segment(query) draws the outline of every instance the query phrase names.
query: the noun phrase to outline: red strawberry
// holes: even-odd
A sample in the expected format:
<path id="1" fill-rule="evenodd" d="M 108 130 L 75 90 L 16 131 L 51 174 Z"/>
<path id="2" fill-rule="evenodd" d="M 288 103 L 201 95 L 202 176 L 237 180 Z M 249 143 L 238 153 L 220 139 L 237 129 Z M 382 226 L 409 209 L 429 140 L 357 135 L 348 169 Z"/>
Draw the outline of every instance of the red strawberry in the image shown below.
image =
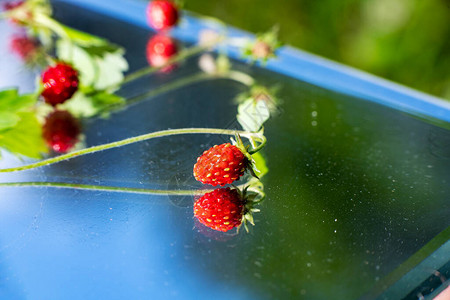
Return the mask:
<path id="1" fill-rule="evenodd" d="M 206 194 L 194 202 L 194 216 L 204 225 L 212 229 L 225 232 L 241 225 L 244 213 L 244 203 L 240 194 L 237 190 L 228 188 L 220 188 Z"/>
<path id="2" fill-rule="evenodd" d="M 11 1 L 4 3 L 3 4 L 3 10 L 8 11 L 8 10 L 12 10 L 24 4 L 24 1 L 22 0 L 20 1 Z"/>
<path id="3" fill-rule="evenodd" d="M 44 88 L 42 92 L 42 96 L 44 97 L 46 103 L 55 106 L 58 104 L 62 103 L 71 98 L 78 88 L 79 83 L 78 72 L 73 68 L 69 65 L 64 63 L 58 63 L 56 66 L 50 67 L 45 70 L 42 75 L 42 80 Z"/>
<path id="4" fill-rule="evenodd" d="M 21 58 L 26 61 L 28 61 L 33 58 L 37 51 L 37 47 L 38 45 L 37 41 L 26 36 L 13 36 L 10 40 L 10 45 L 9 45 L 12 52 L 16 54 Z"/>
<path id="5" fill-rule="evenodd" d="M 159 34 L 154 36 L 149 40 L 147 44 L 146 53 L 147 59 L 150 65 L 154 67 L 160 67 L 166 64 L 172 56 L 176 54 L 178 51 L 176 43 L 169 37 L 164 35 Z M 161 71 L 165 72 L 169 72 L 175 68 L 175 64 L 171 64 L 161 69 Z"/>
<path id="6" fill-rule="evenodd" d="M 256 41 L 254 45 L 251 50 L 255 58 L 260 59 L 264 59 L 268 58 L 273 54 L 273 50 L 269 44 L 263 41 Z"/>
<path id="7" fill-rule="evenodd" d="M 245 170 L 250 166 L 250 162 L 246 155 L 236 146 L 232 145 L 229 143 L 224 143 L 226 144 L 217 145 L 207 150 L 198 158 L 193 171 L 194 177 L 199 181 L 205 184 L 210 184 L 214 186 L 221 185 L 221 186 L 232 183 L 244 174 Z"/>
<path id="8" fill-rule="evenodd" d="M 178 9 L 173 2 L 165 0 L 156 0 L 150 2 L 146 10 L 147 16 L 148 21 L 151 27 L 159 31 L 168 29 L 174 26 L 178 22 L 179 16 Z"/>
<path id="9" fill-rule="evenodd" d="M 28 20 L 32 18 L 32 16 L 31 12 L 27 10 L 23 10 L 20 14 L 20 16 L 18 19 L 17 16 L 12 16 L 10 20 L 13 24 L 18 25 L 25 25 L 25 22 L 20 20 L 23 18 Z M 10 1 L 5 3 L 2 5 L 4 11 L 8 11 L 16 9 L 25 4 L 25 1 Z"/>
<path id="10" fill-rule="evenodd" d="M 43 137 L 51 149 L 52 149 L 56 152 L 63 153 L 68 152 L 78 142 L 81 131 L 81 127 L 79 123 L 76 118 L 71 115 L 68 111 L 60 111 L 56 110 L 47 116 L 45 122 L 43 126 Z"/>

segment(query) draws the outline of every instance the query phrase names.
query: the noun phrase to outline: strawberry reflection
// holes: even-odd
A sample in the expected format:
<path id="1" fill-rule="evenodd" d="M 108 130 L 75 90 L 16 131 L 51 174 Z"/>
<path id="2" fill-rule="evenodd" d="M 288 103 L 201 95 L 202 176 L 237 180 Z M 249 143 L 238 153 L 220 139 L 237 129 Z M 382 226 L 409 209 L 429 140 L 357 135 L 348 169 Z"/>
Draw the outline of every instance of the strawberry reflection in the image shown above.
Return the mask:
<path id="1" fill-rule="evenodd" d="M 148 63 L 153 67 L 162 67 L 161 71 L 165 73 L 171 72 L 177 66 L 174 64 L 169 64 L 165 66 L 173 56 L 177 54 L 178 48 L 174 40 L 167 36 L 162 34 L 157 34 L 148 40 L 146 48 L 146 55 Z"/>
<path id="2" fill-rule="evenodd" d="M 243 214 L 244 216 L 244 200 L 241 195 L 236 189 L 224 188 L 220 188 L 206 194 L 195 201 L 194 206 L 194 215 L 201 223 L 210 228 L 219 231 L 225 232 L 241 225 Z"/>
<path id="3" fill-rule="evenodd" d="M 55 110 L 46 117 L 45 122 L 43 126 L 43 137 L 49 147 L 54 151 L 58 153 L 65 153 L 73 149 L 78 141 L 80 140 L 81 126 L 79 122 L 72 114 L 67 111 L 63 110 Z"/>
<path id="4" fill-rule="evenodd" d="M 242 224 L 248 233 L 248 227 L 247 223 L 254 225 L 253 214 L 260 211 L 255 206 L 264 200 L 265 196 L 262 183 L 257 179 L 249 181 L 247 186 L 242 189 L 235 187 L 219 188 L 205 194 L 201 197 L 196 199 L 193 206 L 194 216 L 199 222 L 207 227 L 216 231 L 226 232 L 236 228 L 239 230 Z M 251 191 L 249 190 L 251 186 Z"/>
<path id="5" fill-rule="evenodd" d="M 2 6 L 3 10 L 6 11 L 12 10 L 19 7 L 24 4 L 24 1 L 9 1 L 2 4 Z"/>
<path id="6" fill-rule="evenodd" d="M 16 54 L 21 59 L 26 62 L 30 62 L 35 59 L 38 52 L 39 43 L 36 40 L 25 35 L 12 35 L 9 41 L 9 47 L 12 53 Z"/>

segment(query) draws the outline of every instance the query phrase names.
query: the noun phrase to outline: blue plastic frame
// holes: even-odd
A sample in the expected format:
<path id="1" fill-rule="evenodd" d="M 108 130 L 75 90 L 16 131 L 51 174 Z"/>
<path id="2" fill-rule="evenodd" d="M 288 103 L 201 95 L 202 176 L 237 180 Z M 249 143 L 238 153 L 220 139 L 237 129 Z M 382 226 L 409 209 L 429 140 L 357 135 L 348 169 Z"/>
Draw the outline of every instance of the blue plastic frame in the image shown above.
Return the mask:
<path id="1" fill-rule="evenodd" d="M 265 66 L 270 70 L 325 88 L 341 93 L 374 102 L 418 116 L 430 117 L 450 122 L 450 102 L 389 81 L 326 59 L 288 46 L 279 49 L 277 53 L 277 59 L 272 60 Z M 66 2 L 142 27 L 148 28 L 145 13 L 146 1 L 138 0 L 54 0 L 60 2 Z M 200 30 L 217 28 L 217 24 L 207 19 L 199 19 L 185 12 L 182 24 L 171 32 L 172 36 L 182 41 L 193 43 L 197 42 Z M 228 31 L 230 37 L 253 37 L 252 34 L 230 27 Z M 226 47 L 231 58 L 242 59 L 239 50 L 231 45 Z"/>

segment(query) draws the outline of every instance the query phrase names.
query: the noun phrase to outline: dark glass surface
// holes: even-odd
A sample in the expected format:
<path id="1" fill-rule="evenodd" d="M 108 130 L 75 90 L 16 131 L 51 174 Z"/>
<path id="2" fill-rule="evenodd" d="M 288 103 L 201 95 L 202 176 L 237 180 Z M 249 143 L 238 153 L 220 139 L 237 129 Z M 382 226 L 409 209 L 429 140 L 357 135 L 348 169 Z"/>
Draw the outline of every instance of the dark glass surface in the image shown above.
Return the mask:
<path id="1" fill-rule="evenodd" d="M 445 128 L 380 105 L 342 95 L 259 68 L 235 62 L 235 68 L 250 74 L 263 84 L 280 86 L 280 97 L 283 101 L 276 116 L 266 124 L 267 146 L 263 151 L 269 170 L 263 181 L 267 195 L 250 233 L 222 234 L 206 230 L 194 221 L 192 210 L 193 197 L 158 196 L 48 188 L 1 188 L 0 204 L 0 298 L 11 299 L 78 299 L 325 299 L 357 299 L 366 295 L 373 298 L 390 284 L 389 274 L 417 255 L 427 256 L 449 239 L 450 150 L 450 132 Z M 0 181 L 55 181 L 128 187 L 171 189 L 202 189 L 192 176 L 192 168 L 197 156 L 207 147 L 225 141 L 227 137 L 204 135 L 185 135 L 153 140 L 93 154 L 34 170 L 0 176 Z M 167 128 L 202 127 L 240 129 L 236 120 L 236 105 L 231 100 L 246 87 L 229 80 L 214 80 L 188 86 L 136 104 L 105 119 L 91 119 L 83 122 L 86 147 Z M 57 18 L 69 25 L 104 37 L 126 48 L 131 70 L 146 65 L 145 45 L 152 32 L 59 3 L 55 10 Z M 167 82 L 198 72 L 197 59 L 193 58 L 179 66 L 174 72 L 145 77 L 120 92 L 126 96 L 138 94 Z M 26 88 L 34 85 L 29 72 L 23 71 L 14 80 Z M 6 155 L 0 163 L 0 167 L 22 164 L 18 159 Z M 17 65 L 15 61 L 3 58 L 0 73 L 4 73 L 4 65 Z M 11 79 L 2 74 L 1 88 L 11 84 Z M 8 25 L 1 23 L 0 34 L 6 34 Z M 434 248 L 422 251 L 431 240 Z"/>

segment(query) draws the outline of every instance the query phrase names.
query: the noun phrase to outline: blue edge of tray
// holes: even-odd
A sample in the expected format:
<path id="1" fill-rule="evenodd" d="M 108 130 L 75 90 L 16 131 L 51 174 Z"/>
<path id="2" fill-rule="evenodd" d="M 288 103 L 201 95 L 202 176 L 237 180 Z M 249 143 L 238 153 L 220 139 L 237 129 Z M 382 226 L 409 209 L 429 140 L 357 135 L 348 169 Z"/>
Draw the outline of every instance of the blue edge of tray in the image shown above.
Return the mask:
<path id="1" fill-rule="evenodd" d="M 265 67 L 273 71 L 337 92 L 377 103 L 405 112 L 421 117 L 430 117 L 450 122 L 450 102 L 444 100 L 383 79 L 355 69 L 285 45 L 277 51 L 277 58 L 269 61 Z M 145 12 L 147 1 L 139 0 L 55 0 L 55 2 L 64 2 L 73 4 L 141 27 L 148 28 Z M 219 24 L 207 19 L 199 19 L 186 12 L 183 16 L 183 22 L 169 33 L 173 37 L 187 43 L 196 43 L 200 30 L 218 28 Z M 250 33 L 229 27 L 227 31 L 230 37 L 255 37 Z M 228 55 L 234 59 L 243 60 L 239 49 L 232 46 L 227 46 Z"/>

